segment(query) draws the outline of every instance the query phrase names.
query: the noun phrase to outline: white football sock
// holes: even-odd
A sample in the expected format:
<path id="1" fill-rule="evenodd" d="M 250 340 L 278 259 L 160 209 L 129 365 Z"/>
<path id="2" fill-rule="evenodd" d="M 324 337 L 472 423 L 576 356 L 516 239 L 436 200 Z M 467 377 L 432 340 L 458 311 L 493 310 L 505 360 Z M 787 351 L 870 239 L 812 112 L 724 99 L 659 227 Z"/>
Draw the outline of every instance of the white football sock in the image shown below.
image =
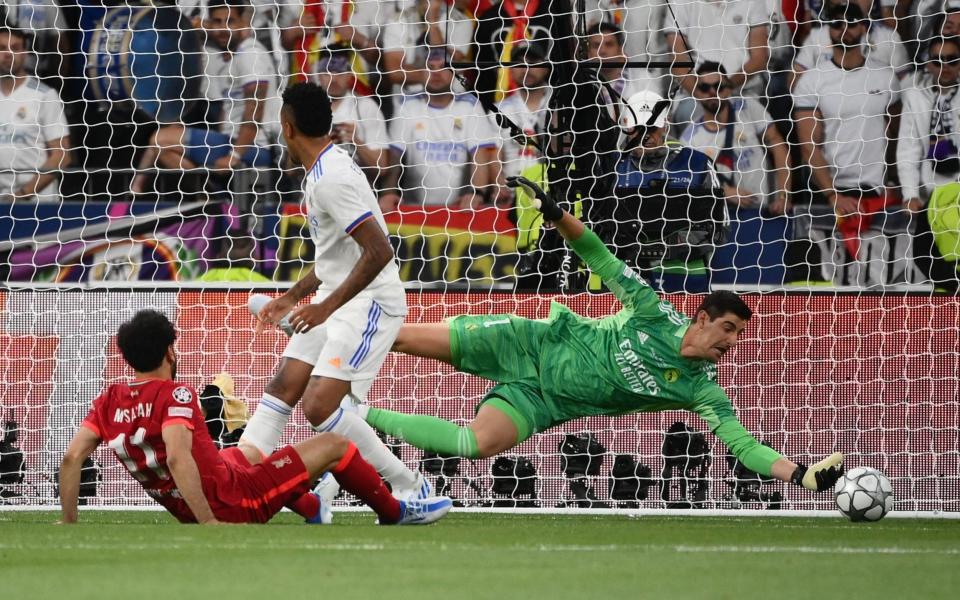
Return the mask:
<path id="1" fill-rule="evenodd" d="M 284 429 L 291 416 L 293 408 L 278 398 L 264 393 L 253 415 L 247 424 L 240 441 L 257 447 L 263 454 L 268 455 L 274 452 Z"/>
<path id="2" fill-rule="evenodd" d="M 322 423 L 313 429 L 318 432 L 335 432 L 353 441 L 364 460 L 370 463 L 386 481 L 388 481 L 395 492 L 402 490 L 411 490 L 417 485 L 418 476 L 390 451 L 377 435 L 373 428 L 355 413 L 338 408 L 332 415 Z"/>

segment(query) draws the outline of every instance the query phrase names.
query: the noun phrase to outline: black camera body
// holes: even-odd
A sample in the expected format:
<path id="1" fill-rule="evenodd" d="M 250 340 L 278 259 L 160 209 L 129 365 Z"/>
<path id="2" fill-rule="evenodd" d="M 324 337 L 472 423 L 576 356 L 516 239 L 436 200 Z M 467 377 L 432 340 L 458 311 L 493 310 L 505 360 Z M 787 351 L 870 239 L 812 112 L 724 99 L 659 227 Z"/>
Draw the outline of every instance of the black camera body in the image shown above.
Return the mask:
<path id="1" fill-rule="evenodd" d="M 708 472 L 712 462 L 710 448 L 703 433 L 693 430 L 685 423 L 679 421 L 672 424 L 665 434 L 662 449 L 664 464 L 661 476 L 661 500 L 670 508 L 704 508 L 709 490 Z M 679 484 L 679 498 L 671 500 L 671 488 L 675 477 Z"/>

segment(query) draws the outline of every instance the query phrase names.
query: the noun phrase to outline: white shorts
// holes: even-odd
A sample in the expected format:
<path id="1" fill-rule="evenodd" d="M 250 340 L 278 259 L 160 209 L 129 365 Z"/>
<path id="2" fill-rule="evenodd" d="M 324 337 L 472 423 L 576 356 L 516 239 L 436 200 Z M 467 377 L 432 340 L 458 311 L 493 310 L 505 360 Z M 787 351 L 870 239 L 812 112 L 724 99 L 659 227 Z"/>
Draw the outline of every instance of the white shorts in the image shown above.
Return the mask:
<path id="1" fill-rule="evenodd" d="M 404 317 L 387 315 L 375 300 L 368 298 L 356 297 L 339 309 L 323 324 L 303 334 L 294 334 L 286 345 L 283 356 L 314 365 L 311 375 L 326 377 L 353 382 L 351 395 L 360 401 L 364 400 L 404 321 Z M 319 302 L 320 298 L 314 298 L 313 303 Z"/>

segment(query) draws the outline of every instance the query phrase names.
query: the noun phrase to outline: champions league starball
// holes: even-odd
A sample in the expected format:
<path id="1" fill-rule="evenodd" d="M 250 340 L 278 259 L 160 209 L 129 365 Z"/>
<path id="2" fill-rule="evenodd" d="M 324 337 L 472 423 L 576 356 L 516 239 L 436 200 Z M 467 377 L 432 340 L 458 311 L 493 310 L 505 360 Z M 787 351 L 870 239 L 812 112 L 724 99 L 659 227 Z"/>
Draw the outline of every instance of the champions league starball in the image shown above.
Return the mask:
<path id="1" fill-rule="evenodd" d="M 868 467 L 858 467 L 844 474 L 837 482 L 834 489 L 836 503 L 839 510 L 852 521 L 856 522 L 865 521 L 877 521 L 881 519 L 893 508 L 894 498 L 890 481 L 881 471 Z"/>

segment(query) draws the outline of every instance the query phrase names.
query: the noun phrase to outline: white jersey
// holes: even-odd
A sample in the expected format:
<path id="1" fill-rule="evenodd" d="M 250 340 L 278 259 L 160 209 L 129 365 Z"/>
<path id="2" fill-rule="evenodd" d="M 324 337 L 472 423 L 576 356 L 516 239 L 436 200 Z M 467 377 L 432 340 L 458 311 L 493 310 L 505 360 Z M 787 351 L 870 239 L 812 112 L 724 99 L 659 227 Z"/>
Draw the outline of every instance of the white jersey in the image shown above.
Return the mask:
<path id="1" fill-rule="evenodd" d="M 446 107 L 430 106 L 427 94 L 404 99 L 391 125 L 392 149 L 402 154 L 408 185 L 422 193 L 422 203 L 432 205 L 446 205 L 454 202 L 464 186 L 468 185 L 475 152 L 481 148 L 496 147 L 499 135 L 489 115 L 484 112 L 473 95 L 459 95 Z"/>
<path id="2" fill-rule="evenodd" d="M 528 137 L 537 140 L 537 136 L 544 131 L 544 124 L 548 116 L 549 92 L 544 94 L 539 107 L 531 109 L 523 98 L 523 94 L 518 91 L 500 101 L 497 106 L 501 113 L 519 126 Z M 509 130 L 504 129 L 501 134 L 503 141 L 503 168 L 506 176 L 514 176 L 519 175 L 526 169 L 537 164 L 541 155 L 538 149 L 531 145 L 522 146 L 513 138 Z"/>
<path id="3" fill-rule="evenodd" d="M 667 50 L 664 37 L 661 33 L 665 17 L 672 22 L 666 7 L 666 0 L 585 0 L 585 17 L 588 24 L 603 22 L 614 24 L 621 28 L 625 34 L 624 53 L 630 61 L 641 61 L 663 58 Z"/>
<path id="4" fill-rule="evenodd" d="M 896 31 L 879 23 L 872 23 L 863 43 L 863 52 L 871 68 L 886 67 L 892 68 L 899 74 L 906 72 L 912 68 L 906 49 Z M 810 69 L 824 61 L 828 62 L 832 59 L 833 53 L 828 27 L 822 26 L 812 30 L 795 57 L 795 63 L 804 69 Z"/>
<path id="5" fill-rule="evenodd" d="M 362 248 L 350 235 L 363 222 L 373 219 L 386 235 L 387 228 L 376 197 L 365 176 L 346 151 L 332 144 L 320 153 L 314 165 L 308 169 L 305 181 L 305 201 L 310 232 L 315 248 L 315 273 L 322 282 L 317 295 L 325 295 L 337 288 L 353 270 L 361 256 Z M 396 261 L 392 259 L 358 297 L 374 299 L 387 315 L 402 316 L 406 315 L 406 298 Z"/>
<path id="6" fill-rule="evenodd" d="M 387 52 L 403 52 L 402 64 L 421 67 L 425 64 L 427 56 L 427 47 L 424 42 L 427 29 L 425 18 L 420 9 L 416 0 L 403 0 L 401 10 L 383 26 L 381 47 Z M 449 38 L 444 40 L 446 46 L 468 54 L 472 42 L 476 21 L 453 6 L 448 6 L 440 11 L 439 29 Z M 423 89 L 421 84 L 402 86 L 407 93 L 416 93 Z M 400 86 L 395 86 L 394 93 L 401 94 Z"/>
<path id="7" fill-rule="evenodd" d="M 767 151 L 764 139 L 768 127 L 772 125 L 772 120 L 759 102 L 750 98 L 730 99 L 730 107 L 734 119 L 730 125 L 721 125 L 717 131 L 712 131 L 705 125 L 702 109 L 698 109 L 694 116 L 694 122 L 684 130 L 680 140 L 684 144 L 702 152 L 712 159 L 718 175 L 732 177 L 734 183 L 744 192 L 766 196 L 769 188 L 766 165 Z M 730 143 L 727 150 L 728 126 L 733 128 L 729 135 Z"/>
<path id="8" fill-rule="evenodd" d="M 678 25 L 698 64 L 708 61 L 721 63 L 729 74 L 741 72 L 749 57 L 748 40 L 750 29 L 757 26 L 768 26 L 769 17 L 764 0 L 696 0 L 671 4 L 677 19 L 667 18 L 664 22 L 664 31 L 667 35 L 678 32 Z M 763 81 L 755 75 L 745 85 L 752 90 L 759 91 Z"/>
<path id="9" fill-rule="evenodd" d="M 384 118 L 376 102 L 367 97 L 360 97 L 350 94 L 338 99 L 334 99 L 335 105 L 333 109 L 332 123 L 335 125 L 343 123 L 354 123 L 357 137 L 362 141 L 364 146 L 373 150 L 386 150 L 389 145 L 389 139 Z M 345 149 L 351 155 L 355 154 L 355 146 L 350 143 L 340 143 L 340 147 Z"/>
<path id="10" fill-rule="evenodd" d="M 32 77 L 28 77 L 19 84 L 8 97 L 0 93 L 0 194 L 12 194 L 37 175 L 39 169 L 48 158 L 47 144 L 68 135 L 68 127 L 63 111 L 63 102 L 54 90 Z M 60 180 L 56 179 L 44 189 L 37 192 L 36 199 L 42 201 L 59 201 L 58 184 Z"/>
<path id="11" fill-rule="evenodd" d="M 835 186 L 839 188 L 882 188 L 885 179 L 886 119 L 888 108 L 898 100 L 900 85 L 894 71 L 888 67 L 864 67 L 848 70 L 839 68 L 831 61 L 823 61 L 815 68 L 808 71 L 799 79 L 794 92 L 794 106 L 796 110 L 818 110 L 823 116 L 824 138 L 823 149 L 825 157 L 833 171 Z"/>
<path id="12" fill-rule="evenodd" d="M 221 103 L 221 122 L 215 125 L 220 132 L 229 136 L 231 140 L 235 140 L 241 126 L 246 105 L 245 90 L 248 86 L 259 83 L 267 83 L 266 104 L 258 131 L 256 143 L 261 146 L 266 146 L 270 139 L 270 134 L 279 132 L 279 117 L 281 105 L 277 87 L 276 67 L 270 54 L 255 38 L 251 37 L 243 41 L 234 53 L 228 53 L 217 48 L 207 47 L 205 71 L 207 83 L 206 95 L 209 100 Z"/>
<path id="13" fill-rule="evenodd" d="M 935 147 L 942 146 L 953 150 L 944 154 L 942 158 L 954 158 L 957 154 L 956 149 L 960 148 L 960 89 L 956 86 L 949 88 L 939 88 L 928 74 L 921 72 L 903 81 L 901 122 L 897 147 L 898 174 L 904 199 L 929 197 L 936 187 L 956 181 L 960 175 L 949 170 L 939 173 L 934 170 Z"/>

